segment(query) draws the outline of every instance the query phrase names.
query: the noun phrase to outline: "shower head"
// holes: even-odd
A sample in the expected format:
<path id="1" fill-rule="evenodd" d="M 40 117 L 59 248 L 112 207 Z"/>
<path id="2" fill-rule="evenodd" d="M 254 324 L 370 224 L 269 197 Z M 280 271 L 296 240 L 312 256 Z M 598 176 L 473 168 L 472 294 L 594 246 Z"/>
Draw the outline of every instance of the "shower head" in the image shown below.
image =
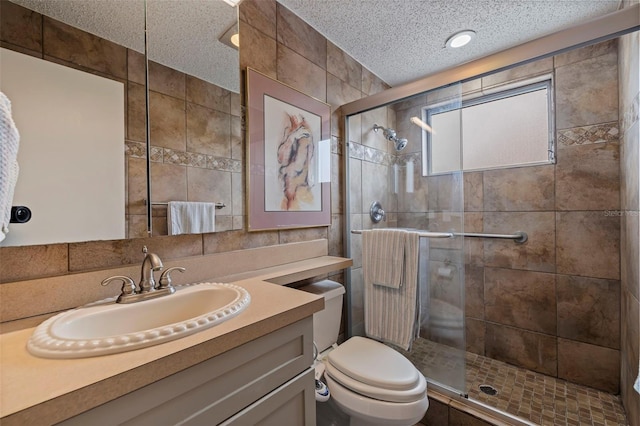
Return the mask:
<path id="1" fill-rule="evenodd" d="M 381 128 L 383 131 L 383 136 L 388 140 L 394 143 L 396 151 L 400 151 L 406 147 L 408 140 L 404 138 L 398 138 L 395 130 L 390 128 L 386 128 L 382 126 L 379 126 L 375 123 L 373 129 L 377 133 Z"/>

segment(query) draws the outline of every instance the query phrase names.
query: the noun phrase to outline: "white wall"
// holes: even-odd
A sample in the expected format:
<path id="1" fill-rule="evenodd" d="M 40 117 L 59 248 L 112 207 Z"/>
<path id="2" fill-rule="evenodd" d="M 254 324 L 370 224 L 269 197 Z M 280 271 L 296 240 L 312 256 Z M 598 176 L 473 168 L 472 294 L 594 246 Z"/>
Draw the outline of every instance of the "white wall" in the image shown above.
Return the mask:
<path id="1" fill-rule="evenodd" d="M 5 49 L 0 49 L 0 89 L 11 99 L 13 117 L 21 137 L 18 158 L 20 169 L 13 205 L 26 205 L 32 210 L 32 220 L 25 224 L 11 224 L 7 237 L 0 245 L 9 246 L 125 238 L 124 84 L 118 82 Z"/>

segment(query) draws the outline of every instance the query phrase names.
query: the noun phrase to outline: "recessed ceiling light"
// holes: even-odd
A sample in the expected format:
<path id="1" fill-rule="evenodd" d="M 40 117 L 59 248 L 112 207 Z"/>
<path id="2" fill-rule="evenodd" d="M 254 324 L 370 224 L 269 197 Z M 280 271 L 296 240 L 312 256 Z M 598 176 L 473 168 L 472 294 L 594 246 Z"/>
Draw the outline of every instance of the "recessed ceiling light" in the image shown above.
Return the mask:
<path id="1" fill-rule="evenodd" d="M 219 41 L 228 46 L 237 50 L 239 46 L 239 42 L 238 25 L 235 23 L 230 27 L 219 37 Z"/>
<path id="2" fill-rule="evenodd" d="M 476 33 L 471 30 L 465 30 L 454 34 L 448 38 L 445 44 L 446 48 L 458 48 L 463 46 L 467 44 L 474 38 Z"/>
<path id="3" fill-rule="evenodd" d="M 226 3 L 233 7 L 237 6 L 242 0 L 224 0 Z"/>

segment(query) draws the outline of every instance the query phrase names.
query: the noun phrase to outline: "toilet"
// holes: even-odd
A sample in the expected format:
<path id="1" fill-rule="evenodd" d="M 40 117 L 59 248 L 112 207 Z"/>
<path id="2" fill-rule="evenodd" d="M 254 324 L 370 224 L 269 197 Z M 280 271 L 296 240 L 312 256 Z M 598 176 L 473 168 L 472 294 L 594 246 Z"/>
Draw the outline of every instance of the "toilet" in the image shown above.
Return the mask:
<path id="1" fill-rule="evenodd" d="M 428 408 L 427 385 L 425 378 L 408 359 L 390 347 L 379 342 L 365 337 L 355 336 L 336 346 L 339 332 L 344 286 L 329 279 L 300 288 L 302 290 L 324 296 L 325 300 L 325 309 L 313 315 L 314 342 L 319 353 L 318 359 L 323 363 L 324 375 L 332 400 L 342 411 L 350 416 L 350 425 L 378 425 L 403 426 L 414 425 L 422 420 Z"/>

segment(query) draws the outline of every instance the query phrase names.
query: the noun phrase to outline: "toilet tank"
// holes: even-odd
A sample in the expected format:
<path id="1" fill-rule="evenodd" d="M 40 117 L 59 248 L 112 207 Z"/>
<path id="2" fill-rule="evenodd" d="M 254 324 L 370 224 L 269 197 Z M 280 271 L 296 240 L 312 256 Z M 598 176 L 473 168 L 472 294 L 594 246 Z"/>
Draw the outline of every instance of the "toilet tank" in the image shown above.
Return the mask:
<path id="1" fill-rule="evenodd" d="M 313 325 L 314 341 L 320 353 L 332 345 L 337 342 L 342 314 L 342 303 L 345 290 L 341 284 L 330 280 L 324 280 L 300 288 L 298 289 L 314 294 L 323 296 L 325 300 L 325 306 L 324 310 L 315 313 L 313 317 Z"/>

